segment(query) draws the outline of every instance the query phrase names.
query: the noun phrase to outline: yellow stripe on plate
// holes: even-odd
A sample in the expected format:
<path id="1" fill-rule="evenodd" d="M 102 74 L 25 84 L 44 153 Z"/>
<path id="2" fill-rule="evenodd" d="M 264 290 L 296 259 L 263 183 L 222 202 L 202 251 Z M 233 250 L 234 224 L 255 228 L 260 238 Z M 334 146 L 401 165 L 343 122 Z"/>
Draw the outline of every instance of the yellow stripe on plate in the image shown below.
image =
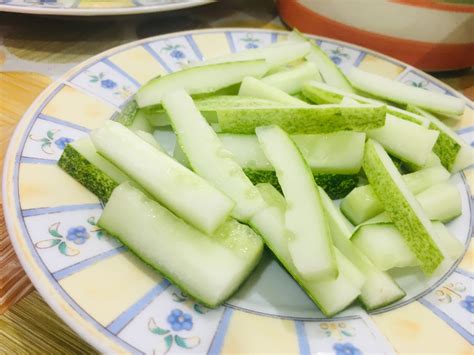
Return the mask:
<path id="1" fill-rule="evenodd" d="M 64 279 L 59 282 L 64 289 L 74 300 L 83 309 L 98 322 L 104 326 L 106 326 L 141 298 L 162 280 L 162 277 L 129 252 L 125 252 L 101 261 Z"/>
<path id="2" fill-rule="evenodd" d="M 101 100 L 69 86 L 63 86 L 45 107 L 42 112 L 43 114 L 88 128 L 93 129 L 101 126 L 103 122 L 112 116 L 115 111 L 113 107 Z"/>
<path id="3" fill-rule="evenodd" d="M 270 317 L 261 316 L 239 311 L 234 311 L 231 317 L 227 333 L 225 337 L 221 353 L 226 354 L 246 353 L 249 354 L 295 354 L 299 353 L 298 342 L 295 325 L 295 321 L 286 320 Z"/>
<path id="4" fill-rule="evenodd" d="M 109 57 L 109 60 L 115 64 L 132 77 L 137 80 L 140 84 L 144 84 L 151 79 L 161 75 L 166 74 L 166 71 L 153 56 L 142 47 L 138 46 L 124 51 Z"/>
<path id="5" fill-rule="evenodd" d="M 199 34 L 193 35 L 193 39 L 200 51 L 204 58 L 204 60 L 225 55 L 230 54 L 231 52 L 225 33 L 205 33 L 203 34 Z"/>
<path id="6" fill-rule="evenodd" d="M 372 317 L 378 327 L 399 354 L 472 354 L 472 347 L 466 340 L 435 314 L 423 305 L 418 302 L 414 302 L 408 305 L 389 312 L 373 316 Z"/>
<path id="7" fill-rule="evenodd" d="M 22 209 L 45 208 L 69 205 L 74 205 L 95 203 L 99 203 L 97 197 L 67 174 L 56 165 L 30 164 L 22 163 L 19 168 L 19 196 Z"/>

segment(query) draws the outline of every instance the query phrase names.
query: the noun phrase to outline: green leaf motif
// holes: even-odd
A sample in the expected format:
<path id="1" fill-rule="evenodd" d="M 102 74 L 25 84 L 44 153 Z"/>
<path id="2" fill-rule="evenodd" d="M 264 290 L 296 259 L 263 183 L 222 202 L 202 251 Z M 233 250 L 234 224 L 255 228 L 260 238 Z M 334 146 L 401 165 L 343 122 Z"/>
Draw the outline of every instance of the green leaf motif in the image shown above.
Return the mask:
<path id="1" fill-rule="evenodd" d="M 61 253 L 62 254 L 66 256 L 75 256 L 79 254 L 80 253 L 78 249 L 70 247 L 63 241 L 58 245 L 58 248 Z"/>
<path id="2" fill-rule="evenodd" d="M 179 294 L 175 292 L 173 292 L 172 297 L 173 301 L 180 303 L 181 303 L 187 300 L 187 295 L 181 291 Z"/>
<path id="3" fill-rule="evenodd" d="M 166 329 L 161 328 L 158 326 L 153 318 L 151 318 L 148 323 L 148 328 L 153 334 L 162 335 L 168 334 L 171 331 Z"/>
<path id="4" fill-rule="evenodd" d="M 187 338 L 181 337 L 179 335 L 175 335 L 174 338 L 174 339 L 176 343 L 179 347 L 187 349 L 191 349 L 199 345 L 200 343 L 200 338 L 196 336 Z"/>
<path id="5" fill-rule="evenodd" d="M 95 217 L 91 216 L 93 217 L 89 217 L 87 220 L 87 222 L 91 225 L 95 226 L 96 224 Z"/>
<path id="6" fill-rule="evenodd" d="M 349 337 L 353 335 L 352 334 L 344 330 L 343 330 L 340 332 L 344 335 Z"/>
<path id="7" fill-rule="evenodd" d="M 49 154 L 53 154 L 53 152 L 51 148 L 51 143 L 52 142 L 48 141 L 41 144 L 41 149 L 44 153 Z"/>
<path id="8" fill-rule="evenodd" d="M 55 132 L 52 130 L 48 130 L 47 133 L 47 137 L 52 140 L 54 139 L 54 136 L 56 132 Z"/>
<path id="9" fill-rule="evenodd" d="M 208 312 L 209 310 L 208 308 L 197 303 L 195 303 L 193 307 L 196 312 L 200 314 L 204 314 Z"/>
<path id="10" fill-rule="evenodd" d="M 48 240 L 43 240 L 36 243 L 35 242 L 35 247 L 39 249 L 47 249 L 55 246 L 61 242 L 61 240 L 59 239 L 46 239 Z"/>
<path id="11" fill-rule="evenodd" d="M 48 231 L 50 235 L 56 238 L 63 238 L 63 237 L 58 231 L 59 225 L 60 227 L 60 222 L 58 222 L 53 224 L 49 227 Z"/>

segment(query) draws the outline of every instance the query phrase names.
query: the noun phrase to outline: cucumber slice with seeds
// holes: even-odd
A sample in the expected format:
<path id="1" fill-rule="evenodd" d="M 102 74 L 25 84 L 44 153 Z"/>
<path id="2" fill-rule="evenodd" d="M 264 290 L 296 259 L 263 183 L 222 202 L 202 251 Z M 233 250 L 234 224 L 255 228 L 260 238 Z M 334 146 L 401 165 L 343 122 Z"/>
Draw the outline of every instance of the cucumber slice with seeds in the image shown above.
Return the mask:
<path id="1" fill-rule="evenodd" d="M 353 67 L 347 76 L 354 87 L 377 97 L 380 97 L 401 104 L 411 104 L 431 111 L 449 115 L 459 115 L 463 114 L 465 107 L 463 100 L 447 95 L 422 89 L 417 87 L 411 86 L 374 74 L 362 70 L 355 67 Z"/>
<path id="2" fill-rule="evenodd" d="M 296 94 L 301 91 L 303 84 L 309 80 L 315 80 L 322 81 L 319 71 L 317 67 L 314 63 L 310 62 L 305 62 L 297 66 L 288 70 L 265 76 L 262 80 L 263 82 L 281 90 L 291 95 Z"/>
<path id="3" fill-rule="evenodd" d="M 353 224 L 358 225 L 376 216 L 384 210 L 383 206 L 375 194 L 373 188 L 369 185 L 365 185 L 354 189 L 345 197 L 341 203 L 341 211 Z M 447 181 L 450 177 L 449 171 L 440 166 L 420 170 L 410 174 L 402 175 L 402 179 L 413 194 L 417 194 L 436 184 Z"/>
<path id="4" fill-rule="evenodd" d="M 236 203 L 232 215 L 239 220 L 246 221 L 265 205 L 258 191 L 244 173 L 239 165 L 233 158 L 231 153 L 226 150 L 214 131 L 197 109 L 189 95 L 182 89 L 166 95 L 163 99 L 163 105 L 169 116 L 179 144 L 186 155 L 194 171 L 231 198 Z"/>
<path id="5" fill-rule="evenodd" d="M 202 304 L 212 307 L 216 307 L 230 296 L 248 276 L 260 259 L 263 249 L 263 242 L 250 228 L 233 220 L 226 221 L 214 234 L 206 235 L 193 228 L 155 201 L 151 199 L 129 184 L 125 183 L 117 187 L 112 194 L 98 222 L 99 226 L 118 238 L 145 262 L 160 271 L 164 276 Z"/>
<path id="6" fill-rule="evenodd" d="M 253 134 L 256 127 L 274 124 L 278 125 L 288 133 L 294 134 L 330 133 L 338 131 L 365 131 L 384 126 L 386 110 L 384 105 L 343 106 L 341 105 L 318 105 L 320 106 L 296 107 L 291 107 L 285 106 L 270 108 L 255 108 L 225 109 L 217 111 L 218 122 L 223 132 L 227 133 L 248 134 Z"/>
<path id="7" fill-rule="evenodd" d="M 335 280 L 323 281 L 312 281 L 302 278 L 295 266 L 288 250 L 285 220 L 286 203 L 284 198 L 273 186 L 266 184 L 256 185 L 268 206 L 251 218 L 250 222 L 251 226 L 262 236 L 266 244 L 280 262 L 311 299 L 320 309 L 326 316 L 330 317 L 341 311 L 347 307 L 357 298 L 360 293 L 359 289 L 345 276 L 349 273 L 345 271 L 344 265 L 338 265 L 340 272 L 338 276 Z"/>
<path id="8" fill-rule="evenodd" d="M 298 106 L 305 106 L 309 105 L 305 102 L 295 98 L 283 91 L 255 78 L 251 77 L 247 77 L 243 79 L 239 92 L 239 96 L 245 96 L 258 98 L 278 102 L 284 104 Z"/>
<path id="9" fill-rule="evenodd" d="M 288 248 L 295 266 L 301 276 L 306 279 L 319 280 L 336 278 L 338 273 L 331 241 L 330 232 L 326 222 L 318 190 L 310 170 L 295 144 L 285 132 L 277 126 L 258 127 L 256 133 L 265 155 L 274 167 L 288 205 L 285 215 L 285 224 L 288 231 Z"/>
<path id="10" fill-rule="evenodd" d="M 185 220 L 204 232 L 213 233 L 217 228 L 229 215 L 234 206 L 233 202 L 225 195 L 196 174 L 184 167 L 166 154 L 158 150 L 141 139 L 122 125 L 112 121 L 107 121 L 105 126 L 92 132 L 91 137 L 97 151 L 117 166 L 139 184 L 155 198 Z"/>
<path id="11" fill-rule="evenodd" d="M 167 93 L 175 89 L 183 88 L 190 94 L 200 94 L 213 92 L 217 90 L 240 82 L 244 77 L 249 76 L 262 77 L 269 68 L 264 60 L 256 60 L 252 61 L 224 63 L 187 68 L 180 71 L 171 73 L 152 80 L 140 88 L 136 94 L 136 100 L 139 107 L 160 104 L 163 96 Z"/>
<path id="12" fill-rule="evenodd" d="M 370 138 L 366 144 L 364 156 L 363 168 L 372 187 L 376 195 L 383 205 L 385 210 L 405 239 L 408 245 L 421 264 L 421 269 L 428 275 L 432 274 L 437 268 L 443 260 L 443 256 L 432 237 L 435 232 L 430 221 L 423 211 L 412 193 L 408 188 L 388 155 L 383 149 L 381 145 Z"/>

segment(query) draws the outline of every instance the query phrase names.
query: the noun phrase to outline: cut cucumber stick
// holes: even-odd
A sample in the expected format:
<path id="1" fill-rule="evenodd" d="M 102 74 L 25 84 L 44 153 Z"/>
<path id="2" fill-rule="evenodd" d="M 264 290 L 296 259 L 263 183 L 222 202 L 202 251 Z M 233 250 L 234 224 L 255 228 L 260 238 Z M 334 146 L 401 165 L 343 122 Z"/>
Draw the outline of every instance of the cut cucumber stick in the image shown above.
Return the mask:
<path id="1" fill-rule="evenodd" d="M 360 289 L 360 294 L 359 298 L 364 307 L 369 310 L 373 310 L 390 304 L 404 297 L 405 293 L 389 275 L 379 270 L 368 260 L 366 256 L 357 249 L 349 239 L 350 238 L 354 228 L 341 213 L 335 204 L 324 191 L 320 190 L 320 194 L 331 232 L 332 241 L 337 249 L 364 275 L 365 281 L 363 285 Z"/>
<path id="2" fill-rule="evenodd" d="M 230 152 L 226 150 L 215 132 L 200 113 L 194 104 L 192 98 L 183 90 L 178 90 L 168 94 L 163 99 L 163 105 L 169 116 L 174 130 L 177 136 L 177 142 L 181 147 L 194 171 L 231 198 L 236 203 L 232 215 L 239 220 L 246 221 L 265 205 L 258 191 L 245 174 Z"/>
<path id="3" fill-rule="evenodd" d="M 339 68 L 327 55 L 316 43 L 307 39 L 299 32 L 294 30 L 289 36 L 288 42 L 307 42 L 311 43 L 311 47 L 310 52 L 307 57 L 308 61 L 315 63 L 324 81 L 330 85 L 341 89 L 347 92 L 354 92 L 354 90 L 346 77 Z"/>
<path id="4" fill-rule="evenodd" d="M 148 197 L 128 183 L 124 183 L 114 190 L 98 222 L 99 226 L 118 238 L 145 262 L 155 268 L 185 292 L 203 304 L 212 307 L 216 307 L 231 295 L 248 276 L 260 259 L 263 248 L 262 240 L 248 227 L 233 220 L 226 221 L 215 233 L 208 235 L 199 232 L 156 202 Z"/>
<path id="5" fill-rule="evenodd" d="M 288 230 L 288 248 L 295 266 L 301 276 L 306 279 L 319 280 L 336 278 L 338 273 L 330 237 L 330 232 L 326 222 L 318 190 L 314 182 L 312 174 L 303 157 L 290 137 L 278 126 L 257 127 L 256 133 L 265 155 L 274 167 L 281 187 L 288 205 L 285 214 L 285 225 Z"/>
<path id="6" fill-rule="evenodd" d="M 454 173 L 474 164 L 474 149 L 471 147 L 463 140 L 450 128 L 429 112 L 414 106 L 409 105 L 407 109 L 426 118 L 429 122 L 429 128 L 438 130 L 440 133 L 439 137 L 433 149 L 433 150 L 440 158 L 442 164 L 449 170 Z"/>
<path id="7" fill-rule="evenodd" d="M 58 162 L 58 166 L 99 198 L 103 202 L 107 202 L 113 190 L 119 184 L 130 179 L 127 175 L 109 161 L 97 153 L 96 149 L 88 136 L 68 144 L 65 148 Z"/>
<path id="8" fill-rule="evenodd" d="M 220 63 L 224 63 L 240 61 L 248 61 L 264 59 L 267 64 L 269 69 L 273 69 L 302 58 L 307 55 L 310 49 L 310 45 L 306 43 L 279 42 L 262 48 L 257 48 L 234 53 L 227 55 L 209 59 L 201 63 L 196 63 L 197 66 Z"/>
<path id="9" fill-rule="evenodd" d="M 380 223 L 374 224 L 364 225 L 358 228 L 351 240 L 357 248 L 363 252 L 380 270 L 388 270 L 392 268 L 418 266 L 419 262 L 413 252 L 411 251 L 402 235 L 392 223 Z M 439 222 L 434 222 L 433 227 L 435 231 L 432 237 L 445 258 L 451 260 L 455 260 L 461 256 L 464 250 L 463 244 L 453 236 L 449 232 L 445 226 Z"/>
<path id="10" fill-rule="evenodd" d="M 295 280 L 326 316 L 330 317 L 341 311 L 351 304 L 358 296 L 360 293 L 359 289 L 346 277 L 347 273 L 344 269 L 344 265 L 338 265 L 339 273 L 338 277 L 334 280 L 324 281 L 319 281 L 307 280 L 301 276 L 293 262 L 287 243 L 287 231 L 285 225 L 285 214 L 287 206 L 284 197 L 272 186 L 268 184 L 261 184 L 256 186 L 258 187 L 267 204 L 267 207 L 251 218 L 250 224 L 263 238 L 266 244 L 276 257 Z"/>
<path id="11" fill-rule="evenodd" d="M 421 264 L 421 269 L 428 275 L 432 274 L 437 268 L 443 260 L 443 256 L 434 241 L 432 236 L 435 232 L 431 222 L 422 210 L 413 193 L 408 189 L 401 176 L 388 155 L 380 144 L 370 138 L 366 144 L 364 157 L 363 168 L 371 185 L 374 190 L 375 194 L 383 205 L 385 210 L 405 239 L 408 245 Z"/>
<path id="12" fill-rule="evenodd" d="M 300 100 L 279 89 L 272 86 L 260 80 L 256 79 L 252 77 L 247 77 L 243 79 L 239 92 L 239 96 L 245 96 L 268 100 L 278 102 L 282 104 L 298 106 L 309 106 L 306 102 Z"/>
<path id="13" fill-rule="evenodd" d="M 163 96 L 165 94 L 179 88 L 183 88 L 190 94 L 200 94 L 213 92 L 225 87 L 238 83 L 246 76 L 252 76 L 259 77 L 263 76 L 268 69 L 265 60 L 253 60 L 255 61 L 237 62 L 205 65 L 205 66 L 187 68 L 152 80 L 140 88 L 136 94 L 136 100 L 139 107 L 160 104 Z"/>
<path id="14" fill-rule="evenodd" d="M 370 73 L 357 68 L 353 67 L 347 76 L 354 87 L 369 94 L 401 104 L 411 104 L 431 111 L 449 115 L 462 115 L 465 107 L 463 100 L 451 96 L 430 91 L 420 88 L 404 84 L 400 82 L 389 79 L 385 77 Z"/>
<path id="15" fill-rule="evenodd" d="M 439 132 L 435 130 L 431 130 L 412 122 L 387 114 L 384 126 L 379 128 L 367 131 L 367 136 L 376 140 L 392 155 L 406 162 L 420 166 L 424 165 L 430 156 L 434 145 L 438 138 Z M 346 97 L 342 100 L 341 104 L 346 105 L 360 105 L 356 100 Z"/>
<path id="16" fill-rule="evenodd" d="M 341 131 L 333 133 L 325 134 L 291 135 L 291 139 L 295 142 L 311 169 L 315 173 L 354 174 L 359 172 L 362 164 L 365 141 L 365 134 L 360 132 Z M 242 167 L 257 170 L 273 170 L 273 168 L 263 152 L 255 135 L 231 134 L 217 134 L 227 150 L 231 152 Z"/>
<path id="17" fill-rule="evenodd" d="M 281 90 L 291 95 L 296 94 L 301 91 L 304 83 L 310 80 L 314 80 L 321 81 L 322 79 L 319 72 L 318 67 L 314 63 L 310 62 L 305 62 L 290 69 L 270 75 L 266 76 L 261 80 L 265 83 Z"/>
<path id="18" fill-rule="evenodd" d="M 228 197 L 197 175 L 183 166 L 167 155 L 141 139 L 132 132 L 120 124 L 109 120 L 104 127 L 94 130 L 91 135 L 92 140 L 98 151 L 122 170 L 160 202 L 182 218 L 204 232 L 212 233 L 229 215 L 235 204 Z"/>
<path id="19" fill-rule="evenodd" d="M 359 186 L 353 190 L 345 197 L 341 203 L 341 210 L 344 214 L 354 225 L 358 225 L 376 216 L 384 210 L 383 206 L 377 197 L 371 185 Z M 410 174 L 402 175 L 402 178 L 408 188 L 413 194 L 417 194 L 436 184 L 448 181 L 450 175 L 448 171 L 440 166 L 420 170 Z"/>
<path id="20" fill-rule="evenodd" d="M 299 107 L 291 107 L 285 106 L 270 108 L 255 108 L 227 109 L 217 111 L 218 122 L 223 132 L 227 133 L 248 134 L 253 134 L 256 127 L 274 124 L 279 126 L 287 132 L 291 134 L 301 134 L 330 133 L 338 131 L 365 131 L 383 126 L 385 122 L 386 107 L 382 105 L 368 105 L 354 106 L 332 105 L 315 105 L 317 106 Z"/>

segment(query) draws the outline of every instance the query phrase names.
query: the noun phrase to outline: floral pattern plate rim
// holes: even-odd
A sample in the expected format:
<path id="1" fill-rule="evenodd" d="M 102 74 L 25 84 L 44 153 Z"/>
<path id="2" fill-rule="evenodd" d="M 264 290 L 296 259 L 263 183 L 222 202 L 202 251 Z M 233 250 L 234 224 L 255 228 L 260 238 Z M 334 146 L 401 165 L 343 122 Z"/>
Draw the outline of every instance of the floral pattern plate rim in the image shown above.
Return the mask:
<path id="1" fill-rule="evenodd" d="M 471 235 L 472 231 L 470 190 L 472 169 L 452 178 L 462 196 L 463 214 L 448 226 L 470 251 L 453 265 L 446 274 L 421 282 L 417 274 L 397 274 L 395 279 L 409 290 L 407 298 L 370 316 L 355 306 L 332 319 L 326 319 L 279 266 L 267 255 L 252 278 L 222 307 L 212 311 L 193 301 L 157 273 L 147 268 L 124 247 L 95 225 L 102 207 L 96 198 L 59 169 L 55 164 L 66 144 L 84 135 L 107 119 L 114 119 L 139 86 L 158 74 L 174 71 L 189 63 L 224 54 L 265 45 L 284 39 L 288 32 L 239 28 L 180 32 L 149 38 L 111 49 L 72 69 L 44 91 L 25 114 L 11 140 L 5 161 L 3 181 L 3 203 L 7 225 L 12 242 L 22 264 L 36 287 L 48 303 L 75 331 L 99 350 L 109 353 L 125 352 L 138 353 L 219 353 L 272 352 L 301 353 L 324 352 L 340 354 L 391 353 L 418 346 L 428 353 L 447 345 L 465 350 L 473 343 L 472 316 L 474 309 Z M 326 38 L 313 37 L 343 71 L 354 65 L 429 90 L 441 91 L 465 99 L 468 105 L 464 119 L 453 123 L 458 133 L 472 145 L 474 128 L 470 119 L 474 107 L 469 100 L 432 77 L 396 60 L 356 46 Z M 409 337 L 400 334 L 404 328 L 393 324 L 401 319 L 423 331 Z M 168 149 L 173 149 L 170 134 L 165 131 L 159 133 Z"/>
<path id="2" fill-rule="evenodd" d="M 0 11 L 19 13 L 45 15 L 72 16 L 101 16 L 122 15 L 139 14 L 171 11 L 205 5 L 213 2 L 216 0 L 115 0 L 109 1 L 105 0 L 0 0 Z"/>

